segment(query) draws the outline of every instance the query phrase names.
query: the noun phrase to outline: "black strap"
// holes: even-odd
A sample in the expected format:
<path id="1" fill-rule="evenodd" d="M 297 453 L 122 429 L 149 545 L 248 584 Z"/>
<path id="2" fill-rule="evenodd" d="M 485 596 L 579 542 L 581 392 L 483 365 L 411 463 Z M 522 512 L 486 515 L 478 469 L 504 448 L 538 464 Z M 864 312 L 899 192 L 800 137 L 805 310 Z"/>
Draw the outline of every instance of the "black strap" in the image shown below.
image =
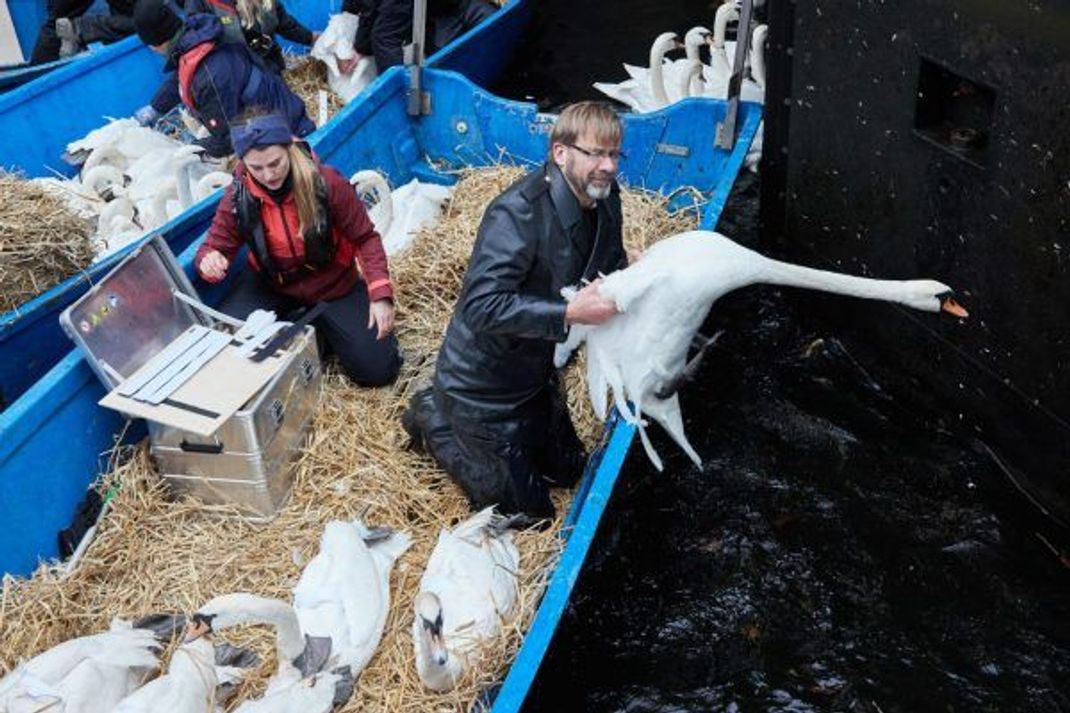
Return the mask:
<path id="1" fill-rule="evenodd" d="M 249 357 L 252 362 L 260 362 L 266 359 L 288 344 L 294 337 L 303 332 L 306 326 L 319 316 L 327 307 L 327 302 L 319 302 L 304 313 L 297 321 L 282 329 L 266 343 L 259 348 Z"/>

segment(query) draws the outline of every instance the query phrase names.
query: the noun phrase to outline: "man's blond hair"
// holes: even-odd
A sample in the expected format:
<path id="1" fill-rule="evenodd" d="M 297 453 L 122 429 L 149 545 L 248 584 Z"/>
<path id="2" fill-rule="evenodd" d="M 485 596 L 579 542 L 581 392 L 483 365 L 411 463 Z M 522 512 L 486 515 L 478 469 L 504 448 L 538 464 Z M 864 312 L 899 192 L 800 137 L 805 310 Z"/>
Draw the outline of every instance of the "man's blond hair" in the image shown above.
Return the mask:
<path id="1" fill-rule="evenodd" d="M 554 125 L 550 137 L 551 150 L 554 143 L 574 144 L 582 134 L 590 133 L 598 144 L 604 146 L 619 146 L 622 135 L 622 125 L 617 113 L 604 102 L 590 101 L 582 101 L 570 105 L 563 110 Z"/>

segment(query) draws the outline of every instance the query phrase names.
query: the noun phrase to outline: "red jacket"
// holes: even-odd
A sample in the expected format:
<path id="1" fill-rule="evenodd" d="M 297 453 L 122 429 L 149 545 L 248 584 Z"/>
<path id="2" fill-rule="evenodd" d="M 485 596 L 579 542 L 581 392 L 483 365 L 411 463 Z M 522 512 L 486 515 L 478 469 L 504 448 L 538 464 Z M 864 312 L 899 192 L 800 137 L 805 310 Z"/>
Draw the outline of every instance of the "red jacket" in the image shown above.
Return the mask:
<path id="1" fill-rule="evenodd" d="M 387 259 L 381 240 L 363 204 L 348 181 L 332 167 L 318 164 L 329 194 L 331 233 L 337 247 L 334 263 L 326 267 L 309 271 L 307 277 L 284 285 L 272 284 L 273 289 L 307 304 L 336 299 L 350 292 L 363 272 L 371 301 L 393 297 Z M 298 214 L 292 191 L 279 206 L 246 171 L 240 162 L 235 174 L 235 180 L 243 181 L 252 195 L 261 200 L 261 217 L 268 249 L 279 270 L 285 271 L 304 265 L 304 241 L 298 229 Z M 194 263 L 198 268 L 205 253 L 213 249 L 223 254 L 231 263 L 245 242 L 245 237 L 239 234 L 237 219 L 234 209 L 233 187 L 228 187 L 218 207 L 206 239 L 197 252 Z M 259 271 L 259 266 L 250 250 L 249 265 Z"/>

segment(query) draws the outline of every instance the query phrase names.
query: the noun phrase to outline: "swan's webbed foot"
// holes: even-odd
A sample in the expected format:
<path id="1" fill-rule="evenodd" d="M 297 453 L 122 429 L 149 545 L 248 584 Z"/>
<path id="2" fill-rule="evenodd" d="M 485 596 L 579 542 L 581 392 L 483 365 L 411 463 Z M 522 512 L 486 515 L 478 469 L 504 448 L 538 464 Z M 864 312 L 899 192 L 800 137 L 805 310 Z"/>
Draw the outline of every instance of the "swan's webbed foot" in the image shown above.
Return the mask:
<path id="1" fill-rule="evenodd" d="M 692 342 L 692 346 L 697 346 L 698 351 L 686 364 L 679 374 L 666 380 L 664 384 L 654 393 L 655 397 L 662 400 L 670 398 L 679 391 L 680 387 L 693 381 L 696 377 L 707 349 L 716 343 L 724 332 L 724 330 L 720 330 L 708 338 L 698 332 Z"/>

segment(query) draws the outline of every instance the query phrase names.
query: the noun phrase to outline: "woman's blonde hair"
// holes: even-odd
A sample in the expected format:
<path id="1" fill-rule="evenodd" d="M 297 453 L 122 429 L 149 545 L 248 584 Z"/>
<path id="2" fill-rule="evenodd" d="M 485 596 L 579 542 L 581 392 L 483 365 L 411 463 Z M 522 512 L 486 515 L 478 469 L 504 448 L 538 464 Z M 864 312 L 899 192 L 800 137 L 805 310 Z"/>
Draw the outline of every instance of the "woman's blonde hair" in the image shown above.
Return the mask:
<path id="1" fill-rule="evenodd" d="M 236 7 L 240 22 L 243 28 L 250 28 L 257 24 L 263 24 L 262 20 L 266 13 L 273 12 L 275 0 L 236 0 Z"/>
<path id="2" fill-rule="evenodd" d="M 299 221 L 299 230 L 303 234 L 319 225 L 321 207 L 317 198 L 317 185 L 322 179 L 312 157 L 307 153 L 307 149 L 295 142 L 290 144 L 287 148 L 293 181 L 293 190 Z"/>
<path id="3" fill-rule="evenodd" d="M 590 101 L 581 101 L 570 105 L 563 110 L 554 124 L 550 137 L 550 148 L 556 143 L 568 145 L 575 143 L 581 134 L 591 132 L 594 138 L 600 145 L 611 146 L 619 146 L 622 136 L 622 127 L 619 117 L 615 111 L 604 102 Z"/>

